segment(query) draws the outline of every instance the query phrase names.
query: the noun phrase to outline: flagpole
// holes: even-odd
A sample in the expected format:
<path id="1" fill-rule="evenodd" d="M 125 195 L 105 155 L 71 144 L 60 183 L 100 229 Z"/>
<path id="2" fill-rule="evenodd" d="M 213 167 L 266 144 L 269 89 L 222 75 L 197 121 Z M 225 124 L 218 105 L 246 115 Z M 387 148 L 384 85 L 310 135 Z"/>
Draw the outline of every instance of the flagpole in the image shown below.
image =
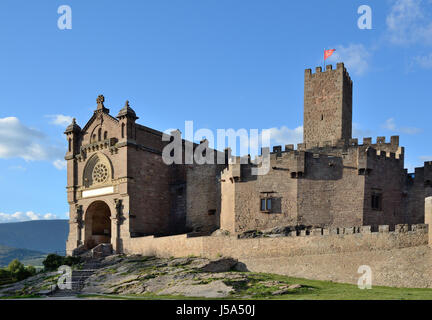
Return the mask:
<path id="1" fill-rule="evenodd" d="M 325 53 L 326 49 L 324 48 L 323 56 L 324 60 L 324 67 L 323 71 L 325 71 L 326 66 L 325 65 Z"/>

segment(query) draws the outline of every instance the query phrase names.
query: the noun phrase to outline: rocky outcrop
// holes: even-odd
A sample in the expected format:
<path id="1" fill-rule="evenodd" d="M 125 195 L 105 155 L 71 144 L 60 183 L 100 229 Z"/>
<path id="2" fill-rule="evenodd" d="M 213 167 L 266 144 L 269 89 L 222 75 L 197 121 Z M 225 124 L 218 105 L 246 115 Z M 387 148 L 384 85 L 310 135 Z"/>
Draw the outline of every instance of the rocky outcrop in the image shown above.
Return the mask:
<path id="1" fill-rule="evenodd" d="M 92 295 L 102 295 L 167 296 L 221 298 L 227 297 L 238 298 L 250 297 L 254 295 L 267 296 L 281 295 L 298 290 L 289 288 L 292 283 L 277 281 L 268 281 L 268 276 L 246 272 L 240 272 L 236 270 L 247 270 L 246 266 L 235 259 L 224 257 L 212 260 L 196 257 L 174 258 L 160 258 L 135 255 L 111 255 L 106 257 L 86 259 L 83 263 L 75 267 L 72 272 L 72 287 L 68 289 L 60 289 L 58 283 L 61 274 L 56 272 L 39 274 L 36 276 L 7 287 L 0 287 L 0 296 L 33 295 L 64 297 L 81 294 Z M 97 249 L 97 253 L 105 251 Z"/>

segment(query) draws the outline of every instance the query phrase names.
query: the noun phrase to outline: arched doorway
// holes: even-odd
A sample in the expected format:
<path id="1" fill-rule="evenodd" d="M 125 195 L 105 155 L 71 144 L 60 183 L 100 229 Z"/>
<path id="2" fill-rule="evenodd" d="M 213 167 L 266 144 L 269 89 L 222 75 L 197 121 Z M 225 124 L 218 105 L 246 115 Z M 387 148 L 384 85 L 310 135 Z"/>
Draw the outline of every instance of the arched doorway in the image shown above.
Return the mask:
<path id="1" fill-rule="evenodd" d="M 102 243 L 111 243 L 111 213 L 108 205 L 103 201 L 94 201 L 88 208 L 85 215 L 85 246 L 90 249 Z"/>

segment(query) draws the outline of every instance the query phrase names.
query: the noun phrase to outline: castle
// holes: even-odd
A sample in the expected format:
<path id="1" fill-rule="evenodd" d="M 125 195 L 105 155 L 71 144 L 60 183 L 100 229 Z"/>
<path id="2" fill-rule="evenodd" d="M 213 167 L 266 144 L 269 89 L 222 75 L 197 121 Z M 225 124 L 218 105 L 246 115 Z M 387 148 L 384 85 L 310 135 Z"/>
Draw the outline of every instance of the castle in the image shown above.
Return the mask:
<path id="1" fill-rule="evenodd" d="M 409 174 L 404 167 L 404 148 L 399 145 L 399 136 L 392 136 L 387 143 L 385 137 L 380 137 L 374 142 L 369 138 L 364 138 L 361 144 L 352 137 L 352 81 L 343 63 L 338 63 L 335 70 L 329 64 L 324 72 L 319 66 L 313 74 L 309 68 L 304 72 L 304 142 L 296 145 L 275 146 L 270 154 L 270 171 L 264 175 L 253 175 L 254 162 L 227 161 L 223 164 L 164 164 L 161 151 L 169 142 L 162 140 L 163 133 L 137 123 L 137 115 L 127 101 L 116 117 L 111 116 L 102 96 L 98 97 L 96 110 L 82 130 L 75 120 L 65 130 L 68 143 L 67 159 L 67 197 L 70 208 L 70 229 L 67 245 L 68 255 L 78 248 L 90 249 L 102 243 L 111 243 L 115 252 L 137 252 L 138 239 L 184 234 L 207 235 L 218 229 L 237 235 L 250 230 L 261 230 L 279 226 L 298 226 L 317 228 L 365 226 L 378 229 L 378 225 L 423 224 L 425 216 L 425 199 L 432 196 L 432 162 L 426 162 L 423 168 L 415 168 L 415 173 Z M 231 158 L 226 149 L 225 159 Z"/>

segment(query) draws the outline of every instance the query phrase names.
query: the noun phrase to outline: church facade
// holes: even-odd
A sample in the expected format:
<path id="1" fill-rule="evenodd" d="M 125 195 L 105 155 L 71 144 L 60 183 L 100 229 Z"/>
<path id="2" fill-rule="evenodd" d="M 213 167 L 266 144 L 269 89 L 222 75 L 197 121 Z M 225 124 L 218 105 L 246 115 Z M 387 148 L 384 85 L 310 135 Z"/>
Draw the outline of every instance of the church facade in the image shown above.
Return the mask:
<path id="1" fill-rule="evenodd" d="M 169 142 L 162 139 L 163 133 L 137 123 L 138 117 L 127 101 L 115 118 L 105 106 L 103 96 L 97 97 L 97 108 L 83 129 L 74 120 L 65 131 L 68 147 L 65 158 L 67 162 L 67 197 L 70 208 L 70 229 L 67 245 L 68 254 L 78 247 L 90 249 L 101 243 L 111 243 L 115 252 L 124 252 L 129 239 L 151 235 L 160 236 L 188 233 L 205 236 L 220 228 L 234 235 L 251 230 L 258 230 L 280 226 L 328 227 L 370 226 L 424 223 L 424 199 L 432 195 L 432 161 L 410 174 L 404 168 L 404 148 L 399 145 L 399 136 L 392 136 L 388 142 L 383 136 L 374 141 L 365 137 L 361 143 L 352 138 L 352 82 L 344 65 L 340 62 L 334 70 L 330 64 L 324 72 L 319 66 L 314 74 L 309 68 L 305 72 L 304 101 L 304 142 L 297 145 L 275 146 L 269 154 L 270 160 L 269 172 L 264 175 L 253 175 L 253 169 L 259 166 L 252 161 L 240 164 L 240 158 L 231 158 L 229 151 L 225 149 L 223 164 L 164 164 L 162 152 Z"/>

